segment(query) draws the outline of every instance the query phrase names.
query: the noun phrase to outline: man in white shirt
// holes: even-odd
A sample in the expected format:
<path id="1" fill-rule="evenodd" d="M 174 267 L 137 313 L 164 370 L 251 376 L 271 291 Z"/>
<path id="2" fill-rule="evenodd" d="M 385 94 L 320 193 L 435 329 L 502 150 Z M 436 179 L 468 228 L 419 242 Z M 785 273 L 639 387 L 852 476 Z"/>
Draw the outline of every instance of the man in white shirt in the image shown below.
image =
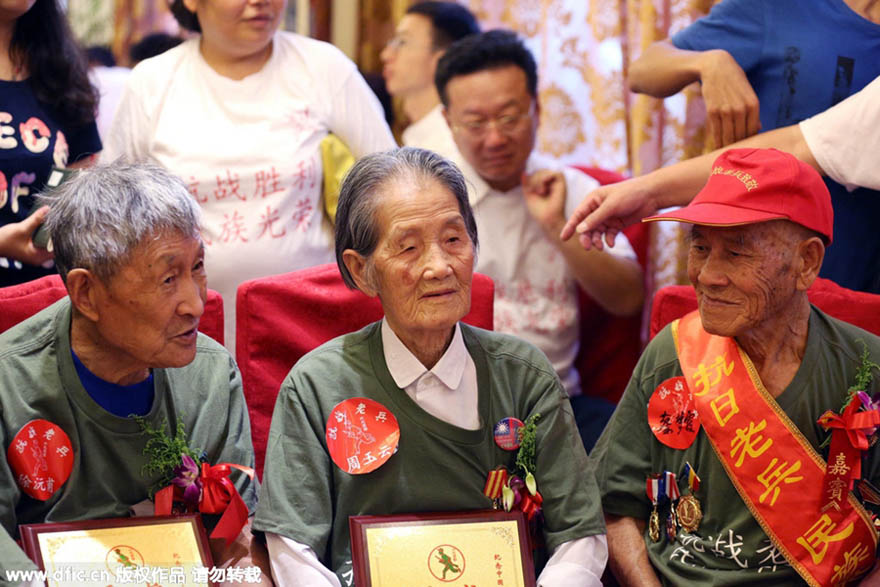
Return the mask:
<path id="1" fill-rule="evenodd" d="M 382 51 L 383 75 L 389 93 L 402 101 L 402 108 L 411 124 L 403 131 L 402 140 L 404 145 L 425 148 L 450 158 L 455 152 L 455 146 L 442 114 L 442 109 L 434 82 L 434 76 L 437 63 L 450 44 L 466 36 L 480 31 L 479 25 L 471 12 L 464 6 L 455 2 L 435 1 L 423 1 L 410 6 L 396 28 L 395 34 Z"/>
<path id="2" fill-rule="evenodd" d="M 615 247 L 600 251 L 584 251 L 577 243 L 560 241 L 558 234 L 580 199 L 598 184 L 590 177 L 533 153 L 539 117 L 536 65 L 532 55 L 512 31 L 495 30 L 468 37 L 452 45 L 438 64 L 436 80 L 445 115 L 460 155 L 457 161 L 469 183 L 469 196 L 483 245 L 475 270 L 495 280 L 495 330 L 519 336 L 541 349 L 550 360 L 570 396 L 581 395 L 579 376 L 573 365 L 579 344 L 578 285 L 609 313 L 629 316 L 639 311 L 643 301 L 642 270 L 628 241 L 619 237 Z"/>

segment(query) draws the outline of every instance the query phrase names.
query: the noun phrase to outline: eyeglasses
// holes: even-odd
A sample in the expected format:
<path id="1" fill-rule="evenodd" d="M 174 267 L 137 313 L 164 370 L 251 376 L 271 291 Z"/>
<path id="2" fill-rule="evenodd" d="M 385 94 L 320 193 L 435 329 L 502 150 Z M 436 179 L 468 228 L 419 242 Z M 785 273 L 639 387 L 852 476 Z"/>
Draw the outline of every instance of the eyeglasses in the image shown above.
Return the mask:
<path id="1" fill-rule="evenodd" d="M 388 40 L 385 46 L 386 49 L 390 49 L 395 51 L 405 46 L 407 43 L 406 39 L 398 36 L 394 36 Z"/>
<path id="2" fill-rule="evenodd" d="M 506 136 L 510 136 L 521 129 L 524 121 L 530 120 L 534 112 L 534 101 L 528 110 L 524 112 L 506 114 L 492 118 L 479 118 L 464 120 L 453 123 L 452 128 L 453 131 L 465 134 L 474 139 L 480 139 L 484 137 L 488 134 L 490 128 L 494 126 L 499 133 Z"/>

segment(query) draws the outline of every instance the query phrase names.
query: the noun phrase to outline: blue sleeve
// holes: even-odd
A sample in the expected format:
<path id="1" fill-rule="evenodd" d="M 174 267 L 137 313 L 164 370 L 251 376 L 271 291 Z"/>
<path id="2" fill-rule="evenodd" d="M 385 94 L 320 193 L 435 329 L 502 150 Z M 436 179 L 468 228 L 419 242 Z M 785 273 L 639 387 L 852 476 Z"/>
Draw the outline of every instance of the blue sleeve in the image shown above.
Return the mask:
<path id="1" fill-rule="evenodd" d="M 698 51 L 704 51 L 714 49 L 723 49 L 730 53 L 743 70 L 747 73 L 761 62 L 767 33 L 765 24 L 766 18 L 765 0 L 723 0 L 711 8 L 710 13 L 671 37 L 672 44 L 679 49 Z"/>
<path id="2" fill-rule="evenodd" d="M 64 129 L 65 135 L 68 143 L 69 153 L 68 164 L 74 163 L 80 159 L 87 156 L 98 153 L 102 150 L 102 143 L 98 131 L 97 125 L 95 121 L 78 127 L 69 127 Z"/>

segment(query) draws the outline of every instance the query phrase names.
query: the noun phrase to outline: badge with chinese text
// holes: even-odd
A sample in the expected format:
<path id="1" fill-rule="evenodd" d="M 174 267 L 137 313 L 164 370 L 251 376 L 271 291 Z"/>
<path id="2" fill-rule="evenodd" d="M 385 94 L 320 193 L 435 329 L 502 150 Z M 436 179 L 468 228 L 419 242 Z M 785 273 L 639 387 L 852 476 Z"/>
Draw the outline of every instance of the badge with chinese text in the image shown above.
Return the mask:
<path id="1" fill-rule="evenodd" d="M 325 437 L 329 452 L 335 464 L 344 471 L 351 474 L 363 474 L 372 472 L 384 464 L 396 452 L 399 441 L 400 431 L 398 423 L 393 413 L 381 404 L 368 398 L 352 398 L 335 405 L 327 420 Z"/>
<path id="2" fill-rule="evenodd" d="M 509 451 L 517 450 L 520 446 L 521 442 L 520 435 L 524 425 L 522 421 L 513 417 L 502 418 L 494 427 L 493 432 L 495 442 L 501 449 Z"/>
<path id="3" fill-rule="evenodd" d="M 669 378 L 661 383 L 654 391 L 649 401 L 648 408 L 648 421 L 652 432 L 660 442 L 672 448 L 679 449 L 685 449 L 692 444 L 700 427 L 699 417 L 696 410 L 693 396 L 688 388 L 684 376 Z"/>
<path id="4" fill-rule="evenodd" d="M 7 450 L 7 459 L 17 483 L 22 491 L 35 499 L 46 501 L 66 482 L 72 471 L 74 456 L 70 439 L 60 427 L 44 419 L 36 419 L 25 424 L 14 437 Z"/>

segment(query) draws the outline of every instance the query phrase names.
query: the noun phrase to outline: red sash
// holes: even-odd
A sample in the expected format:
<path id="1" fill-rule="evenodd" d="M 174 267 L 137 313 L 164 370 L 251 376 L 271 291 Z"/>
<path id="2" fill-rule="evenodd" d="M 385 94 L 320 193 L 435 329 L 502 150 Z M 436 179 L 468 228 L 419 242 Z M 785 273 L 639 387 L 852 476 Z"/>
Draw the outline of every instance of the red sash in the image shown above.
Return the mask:
<path id="1" fill-rule="evenodd" d="M 874 564 L 877 536 L 869 515 L 851 493 L 839 509 L 823 508 L 828 502 L 823 493 L 826 464 L 763 386 L 751 361 L 732 338 L 710 335 L 703 330 L 699 314 L 697 310 L 673 323 L 672 329 L 680 365 L 694 396 L 701 423 L 718 457 L 745 504 L 768 536 L 805 581 L 812 586 L 845 584 L 869 570 Z"/>

